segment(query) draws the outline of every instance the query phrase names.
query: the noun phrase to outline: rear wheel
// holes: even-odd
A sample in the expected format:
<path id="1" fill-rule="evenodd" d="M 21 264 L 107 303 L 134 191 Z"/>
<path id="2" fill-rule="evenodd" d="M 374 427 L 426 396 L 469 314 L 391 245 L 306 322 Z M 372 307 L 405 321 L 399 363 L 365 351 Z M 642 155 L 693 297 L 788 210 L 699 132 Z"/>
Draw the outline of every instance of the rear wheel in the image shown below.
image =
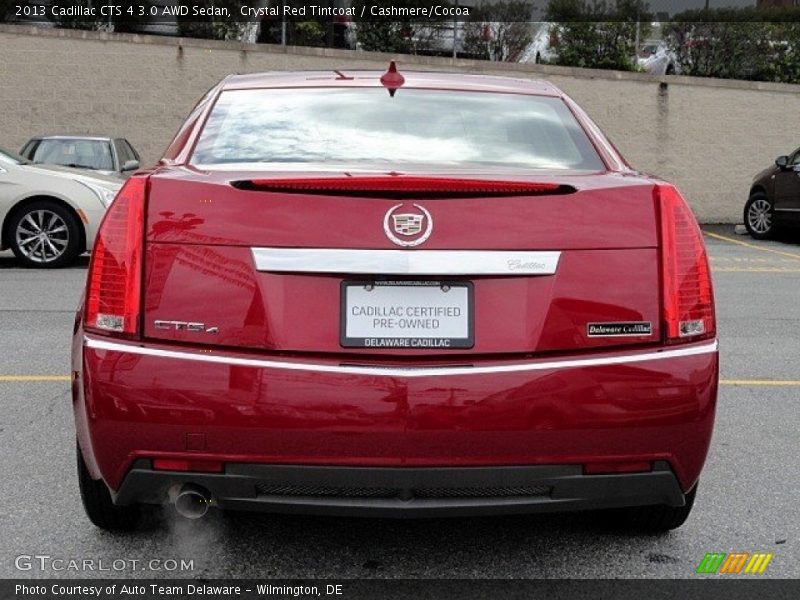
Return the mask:
<path id="1" fill-rule="evenodd" d="M 611 524 L 615 529 L 648 534 L 660 534 L 678 528 L 686 521 L 692 509 L 696 495 L 697 485 L 686 495 L 686 502 L 684 506 L 676 507 L 665 505 L 657 505 L 629 507 L 612 510 L 610 514 Z"/>
<path id="2" fill-rule="evenodd" d="M 775 231 L 774 220 L 774 208 L 771 200 L 762 192 L 756 192 L 751 195 L 744 208 L 744 224 L 749 234 L 756 239 L 769 239 L 774 236 Z"/>
<path id="3" fill-rule="evenodd" d="M 105 484 L 102 480 L 94 480 L 89 473 L 84 461 L 79 446 L 77 452 L 78 473 L 79 485 L 81 497 L 86 514 L 93 524 L 102 529 L 113 531 L 129 531 L 136 528 L 140 520 L 140 509 L 139 505 L 123 506 L 114 505 L 109 491 Z"/>
<path id="4" fill-rule="evenodd" d="M 66 266 L 75 260 L 81 250 L 80 224 L 74 213 L 62 205 L 50 200 L 37 200 L 26 205 L 13 215 L 10 225 L 11 248 L 18 260 L 28 267 L 43 268 L 54 268 Z"/>

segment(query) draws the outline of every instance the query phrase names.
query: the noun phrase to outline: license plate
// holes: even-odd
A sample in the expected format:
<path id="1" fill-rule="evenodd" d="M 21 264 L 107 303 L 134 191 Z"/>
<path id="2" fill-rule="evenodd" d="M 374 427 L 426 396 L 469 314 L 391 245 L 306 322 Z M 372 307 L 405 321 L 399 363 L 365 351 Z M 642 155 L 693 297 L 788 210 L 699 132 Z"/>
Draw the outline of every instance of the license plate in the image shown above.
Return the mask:
<path id="1" fill-rule="evenodd" d="M 474 344 L 473 321 L 473 285 L 468 282 L 404 281 L 359 282 L 345 281 L 342 285 L 340 343 L 345 347 L 432 349 L 472 348 Z"/>

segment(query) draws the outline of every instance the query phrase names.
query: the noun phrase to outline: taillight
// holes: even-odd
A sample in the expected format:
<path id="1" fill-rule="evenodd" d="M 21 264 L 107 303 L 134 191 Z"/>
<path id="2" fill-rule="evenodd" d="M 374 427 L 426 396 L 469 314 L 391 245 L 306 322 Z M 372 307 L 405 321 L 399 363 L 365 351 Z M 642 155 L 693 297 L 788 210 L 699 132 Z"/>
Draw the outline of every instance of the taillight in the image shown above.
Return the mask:
<path id="1" fill-rule="evenodd" d="M 136 336 L 138 331 L 144 226 L 144 213 L 147 177 L 131 177 L 122 188 L 108 210 L 102 222 L 93 247 L 88 277 L 85 319 L 85 328 Z"/>
<path id="2" fill-rule="evenodd" d="M 676 188 L 668 185 L 658 185 L 655 190 L 660 209 L 662 261 L 663 314 L 664 328 L 668 342 L 687 341 L 715 336 L 715 310 L 710 269 L 701 231 L 691 210 Z"/>

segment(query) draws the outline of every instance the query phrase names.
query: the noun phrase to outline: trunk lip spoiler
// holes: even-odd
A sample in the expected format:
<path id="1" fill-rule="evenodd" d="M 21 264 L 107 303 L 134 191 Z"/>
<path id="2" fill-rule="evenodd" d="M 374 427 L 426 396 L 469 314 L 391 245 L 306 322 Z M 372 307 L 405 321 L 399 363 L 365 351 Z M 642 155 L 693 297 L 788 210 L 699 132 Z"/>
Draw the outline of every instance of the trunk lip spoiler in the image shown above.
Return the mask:
<path id="1" fill-rule="evenodd" d="M 573 186 L 564 183 L 453 177 L 407 175 L 395 172 L 391 172 L 381 175 L 352 175 L 348 173 L 337 177 L 291 177 L 243 179 L 228 182 L 233 188 L 248 191 L 295 194 L 386 197 L 411 197 L 440 198 L 528 196 L 533 195 L 562 195 L 575 193 L 577 189 Z"/>
<path id="2" fill-rule="evenodd" d="M 586 358 L 543 359 L 531 361 L 495 364 L 484 366 L 460 365 L 456 366 L 436 365 L 419 367 L 383 366 L 304 362 L 297 361 L 247 358 L 199 351 L 195 352 L 145 346 L 141 343 L 123 343 L 84 335 L 83 346 L 90 349 L 173 359 L 247 367 L 335 374 L 409 378 L 500 374 L 609 366 L 699 356 L 718 352 L 718 339 L 684 346 L 659 349 L 652 349 Z"/>
<path id="3" fill-rule="evenodd" d="M 362 275 L 479 276 L 490 275 L 523 276 L 552 275 L 556 273 L 561 255 L 560 251 L 442 250 L 361 249 L 252 247 L 251 251 L 256 270 L 264 272 L 293 273 L 321 273 Z"/>

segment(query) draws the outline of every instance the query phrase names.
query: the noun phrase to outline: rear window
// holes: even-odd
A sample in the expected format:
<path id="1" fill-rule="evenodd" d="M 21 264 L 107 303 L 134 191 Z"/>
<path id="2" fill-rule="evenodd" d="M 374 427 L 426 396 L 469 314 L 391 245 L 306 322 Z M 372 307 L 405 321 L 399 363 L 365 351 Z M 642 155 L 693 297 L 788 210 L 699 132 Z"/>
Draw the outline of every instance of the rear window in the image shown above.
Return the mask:
<path id="1" fill-rule="evenodd" d="M 32 148 L 26 148 L 26 152 L 34 163 L 39 163 L 98 170 L 114 170 L 113 158 L 110 143 L 102 140 L 70 139 L 54 139 L 42 139 Z"/>
<path id="2" fill-rule="evenodd" d="M 604 166 L 591 143 L 564 102 L 559 98 L 524 95 L 400 89 L 392 99 L 384 88 L 284 90 L 265 89 L 224 91 L 219 97 L 198 140 L 191 162 L 196 165 L 293 163 L 392 164 L 413 163 L 429 165 L 489 165 L 545 169 L 602 170 Z"/>

